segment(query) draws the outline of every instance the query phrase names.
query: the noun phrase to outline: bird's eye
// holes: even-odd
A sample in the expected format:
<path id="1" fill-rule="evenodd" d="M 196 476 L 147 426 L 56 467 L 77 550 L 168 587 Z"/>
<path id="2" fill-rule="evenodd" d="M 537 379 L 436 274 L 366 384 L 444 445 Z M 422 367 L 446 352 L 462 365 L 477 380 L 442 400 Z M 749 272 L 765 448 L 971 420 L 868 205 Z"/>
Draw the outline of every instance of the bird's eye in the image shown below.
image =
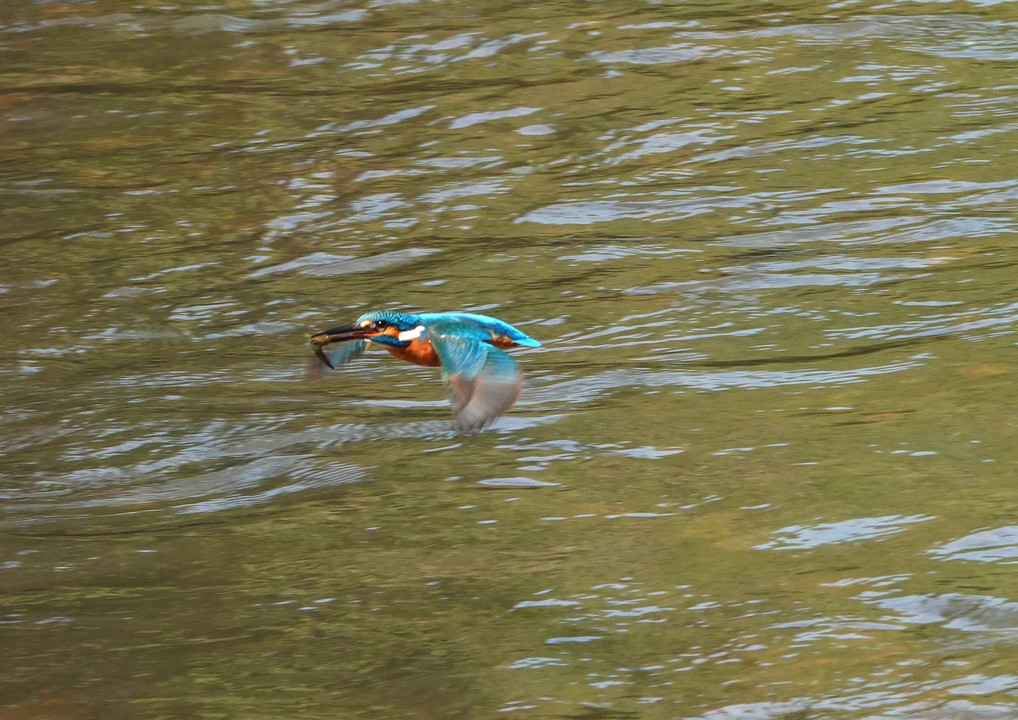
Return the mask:
<path id="1" fill-rule="evenodd" d="M 388 327 L 389 323 L 385 321 L 375 321 L 374 325 L 378 329 L 383 329 L 387 327 Z"/>

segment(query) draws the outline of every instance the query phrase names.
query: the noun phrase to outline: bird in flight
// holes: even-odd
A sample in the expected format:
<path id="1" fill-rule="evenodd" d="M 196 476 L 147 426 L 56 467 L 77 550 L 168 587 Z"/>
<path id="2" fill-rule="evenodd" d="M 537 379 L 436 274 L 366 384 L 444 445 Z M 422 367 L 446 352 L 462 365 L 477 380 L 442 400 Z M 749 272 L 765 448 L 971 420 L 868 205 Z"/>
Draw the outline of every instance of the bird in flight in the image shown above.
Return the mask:
<path id="1" fill-rule="evenodd" d="M 453 407 L 454 418 L 459 431 L 469 433 L 483 430 L 506 411 L 516 400 L 522 387 L 522 376 L 515 362 L 504 350 L 517 346 L 540 347 L 541 343 L 503 321 L 484 315 L 461 312 L 426 313 L 418 314 L 389 311 L 377 311 L 364 314 L 352 324 L 318 332 L 311 336 L 311 344 L 317 357 L 327 366 L 334 369 L 360 356 L 369 344 L 378 344 L 400 359 L 423 366 L 440 366 Z"/>

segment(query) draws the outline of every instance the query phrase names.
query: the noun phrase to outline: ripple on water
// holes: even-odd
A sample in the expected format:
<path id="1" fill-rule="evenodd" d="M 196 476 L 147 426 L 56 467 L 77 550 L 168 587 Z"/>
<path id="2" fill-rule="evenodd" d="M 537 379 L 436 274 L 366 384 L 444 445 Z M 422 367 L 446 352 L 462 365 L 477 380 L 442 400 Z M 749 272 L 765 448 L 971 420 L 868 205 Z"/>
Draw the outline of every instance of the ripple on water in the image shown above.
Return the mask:
<path id="1" fill-rule="evenodd" d="M 259 277 L 277 273 L 298 272 L 303 275 L 315 277 L 326 277 L 375 271 L 387 267 L 406 263 L 441 251 L 433 248 L 407 248 L 364 257 L 359 257 L 318 252 L 281 264 L 257 270 L 249 274 L 249 277 Z"/>
<path id="2" fill-rule="evenodd" d="M 979 531 L 958 539 L 950 541 L 928 551 L 930 555 L 942 560 L 964 560 L 982 562 L 998 562 L 1002 564 L 1018 564 L 1018 526 L 1005 526 L 998 528 Z"/>
<path id="3" fill-rule="evenodd" d="M 518 107 L 500 111 L 492 111 L 472 113 L 453 119 L 449 125 L 452 130 L 461 129 L 484 123 L 507 118 L 523 117 L 532 114 L 541 110 L 541 108 L 535 107 Z"/>
<path id="4" fill-rule="evenodd" d="M 408 108 L 390 113 L 380 118 L 374 119 L 363 119 L 354 121 L 343 126 L 339 126 L 334 123 L 330 123 L 320 127 L 316 132 L 323 133 L 330 131 L 341 133 L 372 129 L 397 124 L 417 117 L 435 109 L 437 105 L 429 104 L 421 106 Z"/>
<path id="5" fill-rule="evenodd" d="M 491 478 L 478 481 L 478 485 L 489 488 L 502 489 L 524 489 L 550 487 L 558 487 L 558 483 L 541 481 L 526 477 L 507 477 L 503 478 Z"/>
<path id="6" fill-rule="evenodd" d="M 308 10 L 307 6 L 288 16 L 266 19 L 253 19 L 220 12 L 198 12 L 191 14 L 173 13 L 164 17 L 141 13 L 118 12 L 84 17 L 65 16 L 54 19 L 45 19 L 34 23 L 24 22 L 18 24 L 21 31 L 38 31 L 66 27 L 81 27 L 94 31 L 129 31 L 141 37 L 151 34 L 177 34 L 188 37 L 212 33 L 269 33 L 289 27 L 293 28 L 344 25 L 362 20 L 367 15 L 367 11 L 358 9 L 336 11 L 334 3 L 327 2 L 315 5 L 316 12 Z"/>
<path id="7" fill-rule="evenodd" d="M 917 318 L 896 323 L 844 328 L 829 328 L 824 331 L 830 339 L 869 340 L 909 339 L 958 335 L 970 338 L 987 337 L 994 335 L 1013 334 L 1018 326 L 1018 303 L 1010 303 L 995 307 L 968 308 L 954 312 L 940 312 L 927 314 Z"/>
<path id="8" fill-rule="evenodd" d="M 1018 636 L 1018 603 L 1004 598 L 984 595 L 972 595 L 960 593 L 946 593 L 869 598 L 861 597 L 863 601 L 896 614 L 901 622 L 916 624 L 938 624 L 947 629 L 971 633 L 987 633 L 1012 637 Z"/>
<path id="9" fill-rule="evenodd" d="M 743 208 L 762 203 L 765 198 L 747 194 L 727 196 L 714 192 L 686 199 L 676 199 L 666 196 L 648 200 L 639 199 L 625 200 L 604 199 L 600 200 L 557 202 L 531 211 L 515 219 L 513 223 L 532 223 L 546 225 L 586 225 L 630 219 L 664 221 L 678 221 L 713 212 L 722 208 Z"/>
<path id="10" fill-rule="evenodd" d="M 421 35 L 408 36 L 405 41 L 396 42 L 365 52 L 346 66 L 352 70 L 375 70 L 387 67 L 392 63 L 398 63 L 397 67 L 387 70 L 396 75 L 411 74 L 429 71 L 436 67 L 471 60 L 481 60 L 493 57 L 505 49 L 541 37 L 546 33 L 513 33 L 497 38 L 487 38 L 478 32 L 467 32 L 443 38 L 434 42 L 410 42 L 411 39 L 421 39 Z"/>
<path id="11" fill-rule="evenodd" d="M 754 549 L 769 550 L 802 550 L 823 546 L 878 539 L 905 531 L 908 525 L 933 520 L 935 516 L 921 515 L 903 516 L 898 514 L 880 517 L 857 518 L 833 523 L 822 523 L 811 526 L 790 526 L 773 531 L 777 538 L 755 546 Z"/>
<path id="12" fill-rule="evenodd" d="M 175 504 L 174 511 L 183 514 L 216 512 L 262 504 L 283 496 L 321 488 L 338 486 L 361 481 L 365 475 L 364 469 L 356 465 L 335 462 L 323 463 L 318 458 L 291 456 L 283 458 L 271 458 L 253 461 L 237 468 L 203 474 L 183 481 L 183 487 L 187 489 L 189 498 L 204 496 L 206 499 Z M 277 481 L 272 487 L 266 487 L 272 481 Z M 160 492 L 167 492 L 165 486 Z"/>
<path id="13" fill-rule="evenodd" d="M 682 43 L 666 46 L 607 51 L 595 51 L 588 54 L 588 58 L 599 63 L 610 64 L 625 64 L 644 65 L 667 64 L 695 61 L 718 54 L 713 48 L 699 44 Z"/>
<path id="14" fill-rule="evenodd" d="M 536 124 L 534 125 L 529 125 L 518 128 L 516 132 L 525 136 L 534 136 L 551 135 L 557 131 L 554 125 Z"/>
<path id="15" fill-rule="evenodd" d="M 773 648 L 783 648 L 780 662 L 789 662 L 788 671 L 825 647 L 874 647 L 886 633 L 901 634 L 909 624 L 938 623 L 963 632 L 1012 636 L 1018 626 L 1016 604 L 999 598 L 956 594 L 888 597 L 888 592 L 909 576 L 889 576 L 839 581 L 838 586 L 861 584 L 874 586 L 858 599 L 895 614 L 878 620 L 848 615 L 825 616 L 777 622 L 760 631 L 730 638 L 719 646 L 704 642 L 715 615 L 731 623 L 734 610 L 742 623 L 751 617 L 787 616 L 764 600 L 725 603 L 690 591 L 688 586 L 651 591 L 629 578 L 593 586 L 585 592 L 549 597 L 551 590 L 538 590 L 534 599 L 520 600 L 512 609 L 552 623 L 543 647 L 556 647 L 554 654 L 537 652 L 506 667 L 511 670 L 549 670 L 581 664 L 591 688 L 644 686 L 652 679 L 658 688 L 671 685 L 678 674 L 723 666 L 750 661 L 766 668 L 774 664 Z M 975 704 L 958 696 L 980 696 L 1013 691 L 1018 685 L 1018 676 L 985 672 L 950 674 L 936 679 L 893 673 L 879 663 L 873 669 L 862 669 L 816 696 L 795 695 L 780 700 L 727 705 L 699 714 L 695 718 L 780 718 L 796 712 L 847 712 L 897 710 L 907 704 L 916 712 L 933 718 L 926 711 L 941 711 L 947 705 L 979 712 L 971 717 L 998 717 L 995 704 Z M 600 641 L 617 640 L 638 632 L 640 624 L 666 622 L 695 630 L 681 653 L 636 667 L 617 666 L 598 646 Z M 779 671 L 770 688 L 779 693 L 786 688 L 796 691 Z M 576 632 L 556 633 L 554 627 L 573 627 Z M 945 704 L 941 692 L 957 698 Z M 629 640 L 640 645 L 640 634 Z M 589 646 L 579 653 L 574 645 Z"/>
<path id="16" fill-rule="evenodd" d="M 826 370 L 806 369 L 798 371 L 786 370 L 685 371 L 614 370 L 592 375 L 580 380 L 569 380 L 534 389 L 528 393 L 527 402 L 556 402 L 579 403 L 587 402 L 612 390 L 636 387 L 664 387 L 673 386 L 693 389 L 717 391 L 738 388 L 761 388 L 803 385 L 814 387 L 835 386 L 862 382 L 870 377 L 914 369 L 923 365 L 916 360 L 845 370 Z"/>
<path id="17" fill-rule="evenodd" d="M 924 684 L 901 683 L 896 686 L 880 682 L 875 678 L 867 678 L 869 685 L 880 689 L 868 692 L 848 693 L 837 698 L 801 697 L 785 701 L 750 703 L 730 705 L 695 716 L 687 716 L 684 720 L 776 720 L 803 715 L 811 718 L 816 712 L 852 712 L 869 711 L 866 717 L 873 717 L 872 712 L 884 708 L 891 714 L 880 717 L 901 716 L 897 711 L 907 701 L 910 715 L 919 712 L 924 720 L 1011 720 L 1014 706 L 978 704 L 967 700 L 925 701 L 922 696 L 936 690 L 958 693 L 965 692 L 964 685 L 958 686 L 958 681 Z M 983 676 L 964 677 L 959 682 L 979 682 Z M 1000 684 L 1010 686 L 1010 675 L 1000 678 Z"/>
<path id="18" fill-rule="evenodd" d="M 365 470 L 353 464 L 330 462 L 326 464 L 316 457 L 296 455 L 263 457 L 219 470 L 188 474 L 187 465 L 196 460 L 185 452 L 161 463 L 147 463 L 127 468 L 109 468 L 72 472 L 54 479 L 52 492 L 43 492 L 37 487 L 27 494 L 7 493 L 8 511 L 13 525 L 39 523 L 81 513 L 125 515 L 167 512 L 177 514 L 209 513 L 260 505 L 288 495 L 357 482 L 364 478 Z M 173 468 L 169 476 L 158 479 L 150 478 L 156 471 L 155 465 L 164 466 L 163 475 Z M 151 479 L 140 485 L 138 479 L 147 476 Z M 142 465 L 153 465 L 149 470 Z"/>

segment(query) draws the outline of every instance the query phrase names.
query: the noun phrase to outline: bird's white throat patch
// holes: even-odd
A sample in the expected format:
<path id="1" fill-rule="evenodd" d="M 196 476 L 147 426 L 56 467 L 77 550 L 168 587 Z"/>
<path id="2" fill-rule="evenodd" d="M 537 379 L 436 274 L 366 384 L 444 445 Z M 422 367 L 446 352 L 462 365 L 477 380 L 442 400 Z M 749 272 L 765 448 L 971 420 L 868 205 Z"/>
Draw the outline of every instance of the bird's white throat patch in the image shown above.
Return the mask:
<path id="1" fill-rule="evenodd" d="M 409 342 L 419 337 L 424 332 L 425 328 L 422 324 L 408 331 L 403 331 L 398 334 L 397 339 L 402 342 Z"/>

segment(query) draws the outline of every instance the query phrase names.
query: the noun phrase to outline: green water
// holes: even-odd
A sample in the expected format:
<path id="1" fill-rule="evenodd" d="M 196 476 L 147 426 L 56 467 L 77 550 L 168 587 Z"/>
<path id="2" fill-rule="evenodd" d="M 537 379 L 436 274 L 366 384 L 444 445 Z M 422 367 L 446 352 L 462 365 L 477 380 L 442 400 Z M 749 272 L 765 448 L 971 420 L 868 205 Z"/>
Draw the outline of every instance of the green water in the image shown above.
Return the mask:
<path id="1" fill-rule="evenodd" d="M 1009 2 L 672 3 L 248 2 L 139 4 L 11 1 L 0 6 L 0 542 L 0 718 L 567 718 L 1011 720 L 1018 705 L 1018 522 L 1015 387 L 1018 14 Z M 375 352 L 334 374 L 313 371 L 307 334 L 387 307 L 487 312 L 518 326 L 545 346 L 513 352 L 528 381 L 518 404 L 487 433 L 457 437 L 438 374 Z"/>

